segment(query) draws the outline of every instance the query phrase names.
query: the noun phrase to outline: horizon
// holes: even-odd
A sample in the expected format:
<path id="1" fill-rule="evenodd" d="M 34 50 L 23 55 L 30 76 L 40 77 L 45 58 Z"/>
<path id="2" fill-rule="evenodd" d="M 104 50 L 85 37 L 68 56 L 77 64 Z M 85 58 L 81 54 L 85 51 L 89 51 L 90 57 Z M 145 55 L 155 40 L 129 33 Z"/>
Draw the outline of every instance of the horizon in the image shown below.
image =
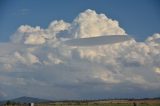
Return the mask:
<path id="1" fill-rule="evenodd" d="M 12 100 L 24 98 L 35 99 L 43 100 L 55 102 L 68 101 L 92 101 L 107 100 L 141 100 L 156 99 L 160 99 L 160 97 L 143 97 L 137 98 L 139 97 L 135 98 L 134 97 L 122 98 L 86 98 L 82 99 L 84 98 L 80 99 L 61 99 L 63 100 L 59 99 L 61 100 L 56 99 L 58 100 L 54 99 L 56 100 L 52 99 L 54 100 L 50 99 L 38 97 L 34 97 L 22 96 L 21 97 L 9 98 L 4 100 L 0 100 L 0 102 L 7 101 L 11 101 L 9 100 L 13 101 Z"/>

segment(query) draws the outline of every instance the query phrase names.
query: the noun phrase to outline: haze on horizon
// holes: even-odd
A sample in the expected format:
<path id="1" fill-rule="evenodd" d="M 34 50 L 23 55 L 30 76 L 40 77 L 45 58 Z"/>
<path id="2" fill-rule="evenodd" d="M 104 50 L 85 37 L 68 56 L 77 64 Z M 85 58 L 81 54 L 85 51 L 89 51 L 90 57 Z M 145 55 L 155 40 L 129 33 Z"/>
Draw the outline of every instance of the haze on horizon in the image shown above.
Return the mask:
<path id="1" fill-rule="evenodd" d="M 15 8 L 16 4 L 19 5 L 18 0 L 12 5 L 6 0 L 7 2 L 3 1 L 0 5 L 5 4 L 2 8 L 7 10 L 1 11 L 0 12 L 3 16 L 0 21 L 0 25 L 6 30 L 0 30 L 0 50 L 0 100 L 10 98 L 14 98 L 22 96 L 38 97 L 42 98 L 58 100 L 63 99 L 90 99 L 113 98 L 130 98 L 135 97 L 139 98 L 144 97 L 159 97 L 160 95 L 160 36 L 158 23 L 152 26 L 149 19 L 147 23 L 142 24 L 150 24 L 150 27 L 145 26 L 140 29 L 134 30 L 136 35 L 131 34 L 133 26 L 125 26 L 125 22 L 132 24 L 129 19 L 117 16 L 123 13 L 122 11 L 112 16 L 117 17 L 116 19 L 112 18 L 111 9 L 109 12 L 110 16 L 103 12 L 108 10 L 108 8 L 104 6 L 115 6 L 117 1 L 112 2 L 110 1 L 105 5 L 101 2 L 97 4 L 93 3 L 80 7 L 74 9 L 79 12 L 76 17 L 71 13 L 64 13 L 68 18 L 61 19 L 57 18 L 58 20 L 53 19 L 56 17 L 62 16 L 56 12 L 60 12 L 60 9 L 53 13 L 46 10 L 48 10 L 61 8 L 59 7 L 54 7 L 58 2 L 52 2 L 53 6 L 47 0 L 48 6 L 42 12 L 40 7 L 44 1 L 40 0 L 35 7 L 28 5 L 33 2 L 24 0 L 19 8 Z M 143 2 L 150 10 L 150 15 L 154 11 L 152 6 L 149 8 L 149 1 Z M 12 9 L 21 11 L 13 15 L 7 15 Z M 49 12 L 46 14 L 54 14 L 55 17 L 51 16 L 47 19 L 48 15 L 44 16 L 44 11 Z M 64 9 L 70 5 L 71 7 L 75 2 L 71 0 L 73 2 L 64 5 Z M 155 19 L 160 16 L 157 15 L 148 17 Z M 36 25 L 35 24 L 43 18 L 43 22 Z M 74 10 L 70 7 L 67 11 L 74 12 Z M 37 22 L 36 21 L 34 13 L 41 17 L 37 17 Z M 7 30 L 4 24 L 10 26 Z M 37 14 L 34 10 L 39 8 L 36 12 L 41 12 Z M 125 17 L 129 16 L 127 10 Z M 6 16 L 11 16 L 12 19 L 5 17 Z M 13 33 L 13 27 L 17 26 Z M 136 36 L 144 32 L 141 36 Z M 150 35 L 146 35 L 150 33 L 150 32 L 154 32 Z M 15 22 L 11 23 L 12 20 L 16 20 Z M 138 21 L 136 26 L 140 25 Z M 82 2 L 78 1 L 82 6 Z M 123 4 L 119 3 L 119 7 Z M 152 30 L 148 30 L 151 26 Z M 132 38 L 128 38 L 128 34 Z M 11 33 L 11 35 L 4 35 Z M 24 5 L 23 3 L 29 3 Z M 9 5 L 14 7 L 8 7 Z M 116 13 L 114 9 L 113 13 Z M 53 18 L 51 21 L 49 18 Z M 153 20 L 154 23 L 157 20 Z M 137 19 L 133 20 L 136 22 Z M 146 8 L 145 6 L 141 8 Z"/>

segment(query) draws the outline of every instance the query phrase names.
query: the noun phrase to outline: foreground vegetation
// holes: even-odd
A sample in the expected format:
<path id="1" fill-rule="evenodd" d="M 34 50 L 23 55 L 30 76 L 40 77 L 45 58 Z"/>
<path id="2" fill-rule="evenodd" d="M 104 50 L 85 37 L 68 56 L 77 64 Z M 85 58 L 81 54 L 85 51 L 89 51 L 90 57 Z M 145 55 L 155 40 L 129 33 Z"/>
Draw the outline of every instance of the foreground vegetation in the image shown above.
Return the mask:
<path id="1" fill-rule="evenodd" d="M 98 104 L 100 103 L 97 103 L 93 104 L 38 104 L 34 106 L 160 106 L 160 104 L 150 104 L 142 103 L 138 104 L 134 105 L 136 104 L 126 103 L 106 103 Z"/>
<path id="2" fill-rule="evenodd" d="M 104 104 L 36 104 L 33 106 L 160 106 L 160 104 L 146 104 L 144 103 L 143 105 L 143 103 L 135 105 L 134 104 L 126 103 L 108 103 Z M 27 104 L 20 104 L 22 105 L 18 104 L 20 105 L 16 104 L 18 105 L 14 104 L 16 105 L 3 105 L 6 106 L 30 106 Z"/>

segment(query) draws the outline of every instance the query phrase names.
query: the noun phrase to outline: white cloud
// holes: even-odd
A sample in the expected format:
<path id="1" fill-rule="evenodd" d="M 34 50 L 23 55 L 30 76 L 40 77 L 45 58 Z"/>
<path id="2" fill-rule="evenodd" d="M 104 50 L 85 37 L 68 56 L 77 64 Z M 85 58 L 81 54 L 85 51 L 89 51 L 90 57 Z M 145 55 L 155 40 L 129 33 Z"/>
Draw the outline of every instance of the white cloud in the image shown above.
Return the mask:
<path id="1" fill-rule="evenodd" d="M 44 64 L 46 65 L 59 64 L 60 64 L 64 62 L 51 54 L 53 53 L 49 53 L 47 56 L 47 61 L 43 61 Z"/>
<path id="2" fill-rule="evenodd" d="M 156 33 L 152 36 L 148 37 L 146 41 L 153 41 L 160 38 L 160 34 L 158 33 Z"/>
<path id="3" fill-rule="evenodd" d="M 127 97 L 128 96 L 120 92 L 125 92 L 133 94 L 135 96 L 140 94 L 144 96 L 146 92 L 152 91 L 156 93 L 151 92 L 150 95 L 157 96 L 160 88 L 160 79 L 159 75 L 160 59 L 160 45 L 156 41 L 156 45 L 153 45 L 153 40 L 159 39 L 159 34 L 153 35 L 144 42 L 136 42 L 133 38 L 129 40 L 122 40 L 118 43 L 115 43 L 121 39 L 114 39 L 118 36 L 127 37 L 124 29 L 119 26 L 118 21 L 110 19 L 103 14 L 97 14 L 95 11 L 87 10 L 74 19 L 72 23 L 67 23 L 62 20 L 58 21 L 53 21 L 47 29 L 43 29 L 38 26 L 36 27 L 32 27 L 28 25 L 22 25 L 11 38 L 11 42 L 0 44 L 0 54 L 0 74 L 1 72 L 0 81 L 1 79 L 0 86 L 7 88 L 3 90 L 8 97 L 14 95 L 41 96 L 51 98 L 56 94 L 55 99 L 78 98 L 87 98 L 89 94 L 95 98 L 102 96 L 107 97 L 105 93 L 108 93 L 110 97 L 119 96 Z M 106 40 L 101 40 L 98 42 L 94 41 L 94 46 L 90 40 L 96 39 L 92 37 L 100 36 L 99 38 L 103 38 L 102 36 L 113 36 L 115 37 L 105 37 Z M 73 44 L 67 46 L 64 42 L 68 40 Z M 110 41 L 109 38 L 113 38 L 112 43 L 100 42 L 101 41 Z M 83 42 L 78 38 L 90 38 Z M 73 41 L 77 42 L 81 45 L 74 45 Z M 84 42 L 88 45 L 82 46 Z M 146 91 L 140 93 L 139 90 Z M 68 92 L 64 96 L 64 92 Z M 12 92 L 10 88 L 13 88 Z"/>
<path id="4" fill-rule="evenodd" d="M 37 44 L 41 44 L 45 43 L 45 38 L 42 36 L 37 36 L 39 35 L 35 36 L 37 35 L 31 35 L 27 37 L 24 43 L 25 44 L 34 44 L 32 45 Z"/>
<path id="5" fill-rule="evenodd" d="M 160 67 L 155 67 L 154 69 L 156 73 L 160 74 Z"/>
<path id="6" fill-rule="evenodd" d="M 62 20 L 58 21 L 55 21 L 51 22 L 51 23 L 48 28 L 49 32 L 55 34 L 60 32 L 61 31 L 67 30 L 70 26 L 70 24 L 65 22 Z"/>
<path id="7" fill-rule="evenodd" d="M 87 10 L 79 15 L 79 16 L 75 18 L 71 24 L 67 23 L 62 20 L 58 21 L 54 21 L 49 25 L 48 29 L 41 29 L 39 26 L 35 27 L 36 28 L 27 25 L 23 25 L 19 27 L 19 28 L 12 38 L 11 38 L 13 42 L 22 42 L 26 44 L 41 44 L 45 43 L 46 39 L 55 40 L 57 36 L 57 38 L 62 37 L 80 38 L 84 38 L 100 36 L 115 35 L 126 35 L 125 31 L 120 27 L 118 21 L 110 19 L 103 14 L 96 14 L 96 12 L 88 9 L 89 10 Z"/>
<path id="8" fill-rule="evenodd" d="M 39 61 L 38 57 L 37 57 L 34 55 L 30 53 L 22 54 L 22 56 L 19 52 L 15 52 L 14 55 L 17 60 L 22 63 L 26 64 L 30 64 L 39 63 Z"/>
<path id="9" fill-rule="evenodd" d="M 17 31 L 11 38 L 12 42 L 17 43 L 22 43 L 32 45 L 36 45 L 43 44 L 47 41 L 45 40 L 56 40 L 57 33 L 61 32 L 59 31 L 63 31 L 67 29 L 69 29 L 67 28 L 71 25 L 68 23 L 66 23 L 62 20 L 58 21 L 54 21 L 49 25 L 48 29 L 43 29 L 38 26 L 34 27 L 32 27 L 28 25 L 23 25 L 19 27 Z"/>
<path id="10" fill-rule="evenodd" d="M 85 38 L 99 36 L 106 35 L 104 36 L 111 35 L 126 35 L 125 31 L 120 27 L 118 21 L 110 19 L 103 14 L 98 14 L 94 11 L 89 9 L 84 12 L 79 14 L 79 16 L 75 18 L 69 30 L 69 34 L 75 38 Z"/>
<path id="11" fill-rule="evenodd" d="M 155 34 L 152 35 L 154 36 L 151 36 L 146 39 L 146 43 L 152 46 L 157 46 L 157 48 L 160 49 L 160 48 L 158 48 L 160 43 L 160 34 L 159 33 L 155 33 Z"/>

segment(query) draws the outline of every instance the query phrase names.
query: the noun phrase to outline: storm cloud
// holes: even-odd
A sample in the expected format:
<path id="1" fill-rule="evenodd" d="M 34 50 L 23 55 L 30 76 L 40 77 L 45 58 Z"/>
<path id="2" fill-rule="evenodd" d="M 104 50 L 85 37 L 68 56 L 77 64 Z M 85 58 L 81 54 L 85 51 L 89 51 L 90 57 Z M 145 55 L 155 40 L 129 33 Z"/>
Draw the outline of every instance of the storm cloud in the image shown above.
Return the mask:
<path id="1" fill-rule="evenodd" d="M 34 27 L 27 25 L 21 25 L 11 37 L 11 41 L 4 43 L 0 43 L 0 94 L 1 99 L 22 96 L 28 96 L 55 99 L 72 99 L 95 98 L 130 97 L 143 97 L 150 96 L 155 97 L 160 95 L 159 89 L 160 89 L 160 34 L 156 33 L 148 38 L 143 42 L 138 42 L 133 38 L 129 37 L 124 29 L 120 27 L 118 21 L 109 18 L 103 14 L 99 14 L 92 10 L 89 9 L 79 14 L 70 24 L 62 20 L 59 21 L 55 20 L 45 30 L 39 26 Z"/>

